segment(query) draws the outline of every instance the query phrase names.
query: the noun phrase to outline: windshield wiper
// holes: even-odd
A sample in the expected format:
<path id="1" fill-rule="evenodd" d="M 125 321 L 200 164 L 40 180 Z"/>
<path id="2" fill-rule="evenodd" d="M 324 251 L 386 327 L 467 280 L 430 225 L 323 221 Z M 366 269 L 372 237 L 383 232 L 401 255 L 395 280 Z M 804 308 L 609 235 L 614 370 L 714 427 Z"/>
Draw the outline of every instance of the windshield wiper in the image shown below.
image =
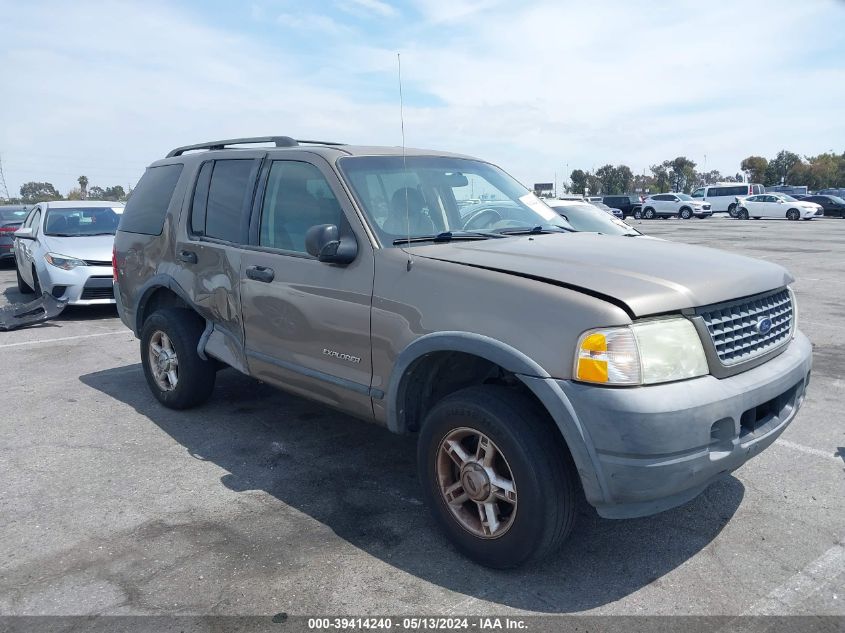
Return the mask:
<path id="1" fill-rule="evenodd" d="M 446 231 L 435 235 L 413 236 L 402 238 L 398 238 L 393 241 L 393 245 L 397 245 L 410 243 L 429 242 L 441 243 L 459 240 L 476 240 L 487 239 L 498 236 L 487 233 L 464 231 Z"/>
<path id="2" fill-rule="evenodd" d="M 548 227 L 536 226 L 531 228 L 526 227 L 520 228 L 499 229 L 495 231 L 496 234 L 503 235 L 529 235 L 540 234 L 557 233 L 570 232 L 562 227 Z"/>

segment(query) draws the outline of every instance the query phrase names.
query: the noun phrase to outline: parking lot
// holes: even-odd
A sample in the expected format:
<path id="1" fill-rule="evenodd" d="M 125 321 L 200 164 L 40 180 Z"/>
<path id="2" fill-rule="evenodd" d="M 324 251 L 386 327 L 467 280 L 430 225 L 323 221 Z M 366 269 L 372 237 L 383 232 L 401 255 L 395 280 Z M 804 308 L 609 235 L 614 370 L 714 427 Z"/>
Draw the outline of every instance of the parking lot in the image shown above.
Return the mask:
<path id="1" fill-rule="evenodd" d="M 149 394 L 139 363 L 138 344 L 111 308 L 69 309 L 56 321 L 0 335 L 0 377 L 6 397 L 0 429 L 0 527 L 0 614 L 506 614 L 845 614 L 845 339 L 845 219 L 821 219 L 810 222 L 738 221 L 719 216 L 705 220 L 633 222 L 648 235 L 725 249 L 782 264 L 795 275 L 800 327 L 814 343 L 814 368 L 808 397 L 798 419 L 771 448 L 685 506 L 646 519 L 607 521 L 585 507 L 566 546 L 555 556 L 535 566 L 501 573 L 469 563 L 437 531 L 421 501 L 416 478 L 414 441 L 278 391 L 229 369 L 220 373 L 211 403 L 186 413 L 165 409 Z M 0 269 L 0 301 L 19 302 L 13 267 Z"/>

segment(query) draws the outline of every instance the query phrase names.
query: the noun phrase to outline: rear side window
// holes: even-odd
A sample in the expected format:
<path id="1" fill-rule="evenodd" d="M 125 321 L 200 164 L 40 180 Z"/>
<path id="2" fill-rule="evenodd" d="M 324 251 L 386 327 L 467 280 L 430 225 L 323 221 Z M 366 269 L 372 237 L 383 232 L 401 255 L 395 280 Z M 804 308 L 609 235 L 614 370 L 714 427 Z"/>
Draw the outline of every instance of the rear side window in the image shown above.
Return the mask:
<path id="1" fill-rule="evenodd" d="M 238 243 L 244 241 L 247 214 L 252 198 L 258 161 L 250 159 L 224 159 L 205 164 L 199 174 L 192 204 L 191 223 L 192 234 Z"/>
<path id="2" fill-rule="evenodd" d="M 148 168 L 133 191 L 127 203 L 119 225 L 119 230 L 127 232 L 155 235 L 161 235 L 165 216 L 183 168 L 183 164 L 174 164 Z"/>

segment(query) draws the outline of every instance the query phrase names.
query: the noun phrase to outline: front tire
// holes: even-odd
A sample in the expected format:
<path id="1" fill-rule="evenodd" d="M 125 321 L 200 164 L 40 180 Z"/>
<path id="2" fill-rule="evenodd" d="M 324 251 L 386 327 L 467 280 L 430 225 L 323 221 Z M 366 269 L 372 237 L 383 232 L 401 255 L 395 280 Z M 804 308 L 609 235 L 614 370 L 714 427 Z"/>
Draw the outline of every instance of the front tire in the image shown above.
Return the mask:
<path id="1" fill-rule="evenodd" d="M 633 217 L 637 220 L 641 220 L 643 216 L 642 211 L 642 209 L 636 209 L 633 213 Z M 845 214 L 843 214 L 843 218 L 845 218 Z"/>
<path id="2" fill-rule="evenodd" d="M 459 550 L 469 558 L 485 566 L 502 569 L 516 567 L 530 560 L 545 557 L 557 549 L 571 530 L 576 507 L 574 471 L 557 430 L 541 409 L 529 398 L 504 387 L 485 385 L 467 388 L 446 396 L 425 417 L 418 443 L 418 468 L 425 500 L 437 523 Z"/>
<path id="3" fill-rule="evenodd" d="M 642 214 L 643 218 L 648 219 L 646 220 L 651 220 L 655 218 L 655 213 L 654 209 L 649 207 L 649 208 L 644 209 Z"/>
<path id="4" fill-rule="evenodd" d="M 736 218 L 737 216 L 737 206 L 735 203 L 731 203 L 728 208 L 728 212 L 731 217 Z"/>
<path id="5" fill-rule="evenodd" d="M 693 215 L 692 211 L 688 208 L 682 208 L 679 213 L 679 218 L 686 220 L 687 220 L 691 219 Z"/>
<path id="6" fill-rule="evenodd" d="M 735 217 L 738 219 L 743 220 L 748 220 L 749 218 L 749 214 L 746 208 L 740 208 L 737 212 Z"/>
<path id="7" fill-rule="evenodd" d="M 216 374 L 216 368 L 214 362 L 201 360 L 197 352 L 197 347 L 204 328 L 203 320 L 192 311 L 179 308 L 166 308 L 154 312 L 144 323 L 141 333 L 141 357 L 145 377 L 152 394 L 166 407 L 174 409 L 185 409 L 197 406 L 207 401 L 213 390 Z"/>
<path id="8" fill-rule="evenodd" d="M 796 209 L 790 209 L 786 214 L 786 219 L 793 221 L 797 221 L 801 219 L 801 213 Z"/>
<path id="9" fill-rule="evenodd" d="M 16 273 L 17 287 L 19 292 L 23 294 L 30 294 L 34 292 L 33 288 L 30 287 L 23 279 L 16 264 Z"/>

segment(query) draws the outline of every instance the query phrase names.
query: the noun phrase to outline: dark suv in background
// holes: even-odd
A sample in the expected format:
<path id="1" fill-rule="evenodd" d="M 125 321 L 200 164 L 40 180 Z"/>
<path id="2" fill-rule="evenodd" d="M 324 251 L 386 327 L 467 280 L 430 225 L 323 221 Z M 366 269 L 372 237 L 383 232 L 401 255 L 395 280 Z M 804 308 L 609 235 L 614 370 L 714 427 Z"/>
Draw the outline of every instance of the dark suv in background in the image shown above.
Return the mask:
<path id="1" fill-rule="evenodd" d="M 620 209 L 623 213 L 623 217 L 636 216 L 636 212 L 641 210 L 642 206 L 640 197 L 637 195 L 611 195 L 603 197 L 602 202 L 606 205 L 612 208 Z"/>

